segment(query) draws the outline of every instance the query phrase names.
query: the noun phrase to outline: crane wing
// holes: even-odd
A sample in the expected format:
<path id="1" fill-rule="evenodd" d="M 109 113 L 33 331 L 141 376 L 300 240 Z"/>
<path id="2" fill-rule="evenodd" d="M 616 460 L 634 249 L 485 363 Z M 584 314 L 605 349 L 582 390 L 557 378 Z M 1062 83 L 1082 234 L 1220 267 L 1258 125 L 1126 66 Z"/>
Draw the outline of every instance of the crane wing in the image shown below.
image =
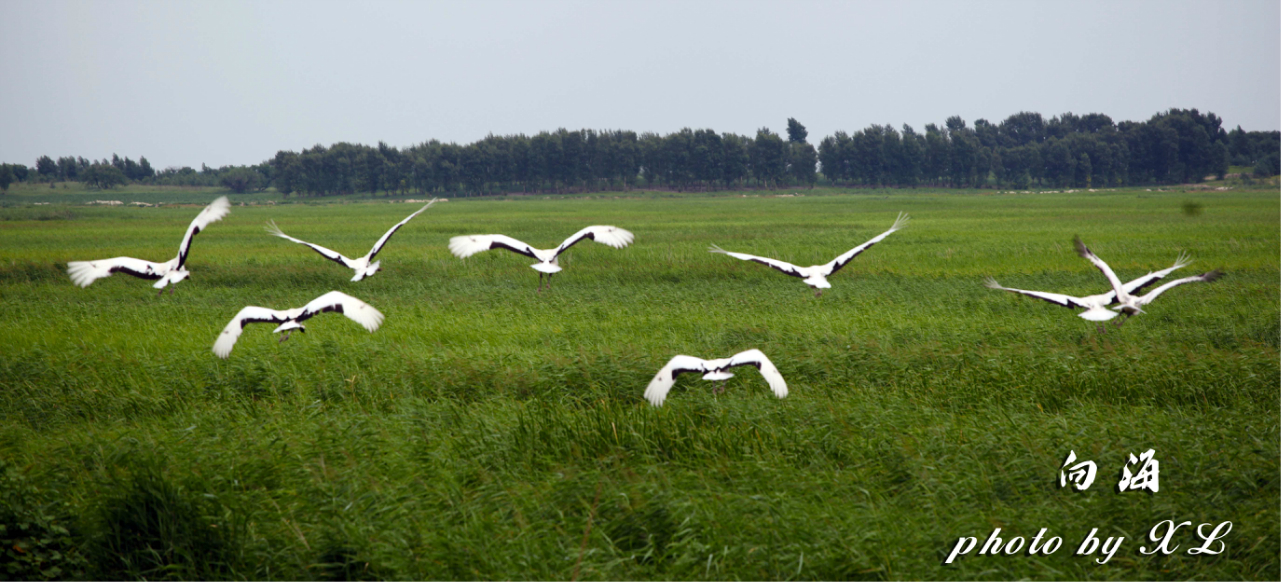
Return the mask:
<path id="1" fill-rule="evenodd" d="M 296 322 L 301 322 L 321 313 L 330 312 L 337 312 L 345 315 L 350 319 L 358 323 L 371 332 L 376 331 L 385 317 L 382 314 L 367 303 L 338 291 L 331 291 L 313 300 L 302 308 L 302 313 L 295 318 Z"/>
<path id="2" fill-rule="evenodd" d="M 434 198 L 421 208 L 406 218 L 389 229 L 374 245 L 369 255 L 369 259 L 371 262 L 395 232 L 412 219 L 424 211 L 435 203 L 438 200 Z"/>
<path id="3" fill-rule="evenodd" d="M 451 238 L 449 246 L 450 251 L 459 258 L 466 258 L 477 253 L 493 249 L 502 248 L 537 259 L 536 250 L 525 243 L 504 235 L 493 234 L 491 235 L 478 235 L 460 236 Z"/>
<path id="4" fill-rule="evenodd" d="M 355 268 L 351 260 L 339 253 L 330 249 L 292 237 L 283 233 L 279 227 L 271 220 L 267 229 L 269 233 L 282 238 L 308 247 L 330 260 L 340 264 L 348 268 Z"/>
<path id="5" fill-rule="evenodd" d="M 822 266 L 825 271 L 823 275 L 828 276 L 839 270 L 864 251 L 885 238 L 905 225 L 909 218 L 906 214 L 900 212 L 898 217 L 889 230 L 854 248 L 839 256 L 832 261 Z"/>
<path id="6" fill-rule="evenodd" d="M 1219 270 L 1214 270 L 1200 275 L 1174 280 L 1158 287 L 1138 299 L 1145 305 L 1152 302 L 1157 297 L 1167 290 L 1180 285 L 1197 282 L 1211 282 L 1219 278 L 1224 274 Z"/>
<path id="7" fill-rule="evenodd" d="M 756 367 L 766 380 L 776 397 L 783 398 L 788 395 L 788 388 L 781 374 L 764 353 L 757 349 L 752 349 L 737 354 L 731 357 L 728 367 L 735 367 L 748 365 Z"/>
<path id="8" fill-rule="evenodd" d="M 194 236 L 205 229 L 210 224 L 220 220 L 230 212 L 230 204 L 227 196 L 221 196 L 204 208 L 190 224 L 180 245 L 178 259 L 178 268 L 181 269 L 185 264 Z"/>
<path id="9" fill-rule="evenodd" d="M 656 375 L 651 381 L 644 392 L 644 396 L 652 405 L 657 407 L 662 405 L 668 393 L 674 384 L 676 376 L 682 373 L 691 372 L 705 373 L 705 360 L 691 356 L 677 355 L 670 360 Z"/>
<path id="10" fill-rule="evenodd" d="M 1088 260 L 1105 275 L 1112 287 L 1118 298 L 1123 298 L 1128 296 L 1117 276 L 1107 264 L 1088 249 L 1079 236 L 1074 238 L 1074 245 L 1079 255 Z"/>
<path id="11" fill-rule="evenodd" d="M 215 341 L 212 350 L 214 354 L 220 358 L 225 359 L 229 356 L 244 327 L 251 323 L 270 323 L 277 324 L 289 320 L 289 313 L 256 306 L 248 306 L 239 311 L 227 325 Z"/>
<path id="12" fill-rule="evenodd" d="M 1180 253 L 1173 266 L 1159 271 L 1149 273 L 1124 284 L 1123 288 L 1129 294 L 1134 295 L 1168 275 L 1172 272 L 1189 264 L 1192 262 L 1186 253 Z M 1114 301 L 1115 297 L 1115 291 L 1112 291 L 1112 297 L 1109 302 Z"/>
<path id="13" fill-rule="evenodd" d="M 742 260 L 755 262 L 769 266 L 788 275 L 800 278 L 805 278 L 806 276 L 798 266 L 783 261 L 741 253 L 726 251 L 715 245 L 712 245 L 708 252 L 724 254 Z"/>
<path id="14" fill-rule="evenodd" d="M 74 261 L 68 263 L 68 274 L 76 285 L 86 287 L 98 279 L 106 277 L 118 272 L 149 280 L 157 280 L 163 277 L 168 271 L 168 265 L 164 263 L 158 263 L 127 257 L 117 257 L 108 259 L 93 261 Z"/>
<path id="15" fill-rule="evenodd" d="M 1092 306 L 1086 304 L 1076 297 L 1059 294 L 1010 288 L 1006 288 L 997 283 L 993 278 L 989 277 L 985 282 L 985 286 L 994 289 L 1002 290 L 1020 294 L 1040 299 L 1058 305 L 1071 308 L 1083 308 L 1090 309 Z"/>
<path id="16" fill-rule="evenodd" d="M 634 240 L 634 235 L 629 231 L 612 226 L 589 226 L 579 231 L 565 240 L 556 250 L 555 254 L 558 255 L 585 238 L 616 248 L 624 248 Z"/>

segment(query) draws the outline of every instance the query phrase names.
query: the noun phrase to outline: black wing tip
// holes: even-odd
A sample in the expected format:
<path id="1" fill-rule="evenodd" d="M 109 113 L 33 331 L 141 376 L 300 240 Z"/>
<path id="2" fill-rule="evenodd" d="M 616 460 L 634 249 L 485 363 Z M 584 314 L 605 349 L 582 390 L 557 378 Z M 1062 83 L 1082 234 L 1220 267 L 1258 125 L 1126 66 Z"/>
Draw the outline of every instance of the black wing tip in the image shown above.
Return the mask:
<path id="1" fill-rule="evenodd" d="M 1088 257 L 1091 253 L 1084 243 L 1079 235 L 1075 235 L 1073 241 L 1074 246 L 1078 254 L 1082 257 Z"/>
<path id="2" fill-rule="evenodd" d="M 1219 269 L 1214 270 L 1201 275 L 1201 279 L 1205 282 L 1209 282 L 1214 281 L 1222 277 L 1225 273 Z"/>

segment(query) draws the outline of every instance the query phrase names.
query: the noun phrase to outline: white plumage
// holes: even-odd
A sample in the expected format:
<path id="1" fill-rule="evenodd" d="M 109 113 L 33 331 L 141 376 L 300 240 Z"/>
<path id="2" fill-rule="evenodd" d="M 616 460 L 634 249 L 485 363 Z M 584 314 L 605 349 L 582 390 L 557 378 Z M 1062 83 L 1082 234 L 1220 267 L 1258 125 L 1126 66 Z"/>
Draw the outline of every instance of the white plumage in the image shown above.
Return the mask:
<path id="1" fill-rule="evenodd" d="M 1119 279 L 1108 265 L 1087 248 L 1078 235 L 1074 240 L 1075 247 L 1079 255 L 1088 260 L 1103 273 L 1113 288 L 1116 296 L 1116 301 L 1119 305 L 1112 309 L 1129 317 L 1144 312 L 1142 308 L 1150 303 L 1167 290 L 1180 285 L 1197 282 L 1211 282 L 1222 276 L 1222 272 L 1218 270 L 1207 272 L 1200 275 L 1175 280 L 1167 283 L 1142 296 L 1133 295 L 1120 283 Z M 1124 320 L 1117 322 L 1118 327 Z"/>
<path id="2" fill-rule="evenodd" d="M 354 270 L 355 274 L 351 280 L 355 282 L 371 276 L 380 270 L 380 261 L 374 261 L 375 257 L 385 245 L 394 233 L 405 224 L 434 204 L 437 200 L 433 199 L 425 205 L 392 227 L 379 239 L 365 256 L 352 260 L 333 250 L 286 235 L 281 230 L 274 222 L 269 222 L 268 231 L 274 235 L 299 244 L 307 246 L 326 258 Z"/>
<path id="3" fill-rule="evenodd" d="M 575 233 L 554 249 L 537 249 L 519 240 L 500 234 L 459 236 L 451 238 L 449 248 L 454 255 L 460 258 L 466 258 L 483 251 L 501 248 L 533 258 L 540 261 L 530 267 L 540 272 L 539 292 L 541 291 L 543 275 L 547 275 L 550 289 L 550 276 L 562 270 L 558 263 L 558 255 L 582 240 L 587 239 L 615 248 L 624 248 L 634 240 L 634 235 L 629 231 L 612 226 L 589 226 Z"/>
<path id="4" fill-rule="evenodd" d="M 676 355 L 659 371 L 646 388 L 643 396 L 654 406 L 661 406 L 679 374 L 690 372 L 703 374 L 702 379 L 712 381 L 725 381 L 734 375 L 726 371 L 730 368 L 749 365 L 758 368 L 775 395 L 781 399 L 788 395 L 787 385 L 779 371 L 763 353 L 755 348 L 736 354 L 729 358 L 707 360 L 685 355 Z M 714 390 L 717 392 L 723 391 L 723 386 Z"/>
<path id="5" fill-rule="evenodd" d="M 816 297 L 820 295 L 823 289 L 832 287 L 826 278 L 839 270 L 864 251 L 905 225 L 909 217 L 901 212 L 889 230 L 846 252 L 826 264 L 803 267 L 775 259 L 727 251 L 713 244 L 708 252 L 724 254 L 742 260 L 755 262 L 766 265 L 788 275 L 804 279 L 804 283 L 816 289 Z"/>
<path id="6" fill-rule="evenodd" d="M 118 272 L 149 280 L 156 280 L 152 287 L 162 290 L 168 285 L 184 280 L 189 276 L 189 271 L 184 267 L 195 235 L 204 230 L 208 225 L 225 217 L 230 212 L 230 204 L 226 195 L 218 198 L 201 211 L 190 224 L 180 244 L 178 256 L 164 263 L 157 263 L 129 257 L 121 257 L 92 261 L 74 261 L 68 263 L 68 274 L 76 285 L 86 287 L 98 279 L 109 276 Z"/>
<path id="7" fill-rule="evenodd" d="M 376 332 L 384 318 L 383 314 L 362 301 L 338 291 L 331 291 L 315 299 L 302 307 L 285 310 L 277 310 L 254 306 L 245 307 L 236 314 L 217 338 L 212 349 L 213 353 L 221 358 L 227 358 L 246 325 L 253 323 L 268 323 L 279 324 L 272 333 L 287 332 L 279 341 L 284 342 L 295 328 L 305 333 L 303 322 L 320 313 L 331 312 L 341 313 L 361 325 L 370 332 Z"/>
<path id="8" fill-rule="evenodd" d="M 1114 311 L 1108 310 L 1107 306 L 1117 303 L 1117 294 L 1115 290 L 1101 294 L 1079 297 L 1047 292 L 1026 290 L 1003 287 L 990 276 L 984 284 L 989 288 L 1007 291 L 1043 300 L 1064 307 L 1086 309 L 1077 316 L 1090 321 L 1101 322 L 1110 320 L 1119 314 Z M 1192 263 L 1186 254 L 1181 253 L 1172 267 L 1149 273 L 1124 284 L 1123 289 L 1128 293 L 1135 293 L 1163 278 L 1170 273 Z"/>

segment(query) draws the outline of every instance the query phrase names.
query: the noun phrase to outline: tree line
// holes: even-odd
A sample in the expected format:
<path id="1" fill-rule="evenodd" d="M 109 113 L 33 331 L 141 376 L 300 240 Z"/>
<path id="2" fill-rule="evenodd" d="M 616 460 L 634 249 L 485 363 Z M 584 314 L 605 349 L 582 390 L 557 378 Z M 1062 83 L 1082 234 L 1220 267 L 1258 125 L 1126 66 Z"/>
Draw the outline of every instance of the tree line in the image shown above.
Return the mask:
<path id="1" fill-rule="evenodd" d="M 681 191 L 831 185 L 866 187 L 1030 188 L 1035 187 L 1098 187 L 1199 182 L 1209 175 L 1225 176 L 1230 165 L 1251 167 L 1258 177 L 1281 174 L 1281 132 L 1226 131 L 1216 114 L 1172 108 L 1143 122 L 1115 122 L 1104 114 L 1064 114 L 1047 120 L 1038 113 L 1020 112 L 996 124 L 980 119 L 969 125 L 957 115 L 918 132 L 910 126 L 873 125 L 850 134 L 841 130 L 811 146 L 805 126 L 789 118 L 786 138 L 763 127 L 753 136 L 686 128 L 666 135 L 620 130 L 570 130 L 488 137 L 468 145 L 430 141 L 401 149 L 382 143 L 372 146 L 343 142 L 296 151 L 279 151 L 273 158 L 252 166 L 152 169 L 145 158 L 91 162 L 82 158 L 38 158 L 35 168 L 0 164 L 0 186 L 15 181 L 80 180 L 105 189 L 127 181 L 176 186 L 224 186 L 237 192 L 275 187 L 281 194 L 318 196 L 353 193 L 480 195 L 520 192 L 569 192 L 657 188 Z"/>
<path id="2" fill-rule="evenodd" d="M 1076 115 L 1069 113 L 1046 120 L 1038 113 L 1020 112 L 995 125 L 981 118 L 971 127 L 959 117 L 950 117 L 942 128 L 929 123 L 921 134 L 906 124 L 899 133 L 893 127 L 873 125 L 852 135 L 840 132 L 823 140 L 818 149 L 824 176 L 833 183 L 866 186 L 905 186 L 928 185 L 960 188 L 1107 187 L 1142 184 L 1196 183 L 1213 174 L 1222 179 L 1231 165 L 1250 166 L 1257 176 L 1276 175 L 1281 164 L 1281 132 L 1224 131 L 1220 117 L 1191 110 L 1172 109 L 1143 122 L 1114 122 L 1104 114 Z"/>
<path id="3" fill-rule="evenodd" d="M 779 186 L 791 183 L 813 184 L 816 180 L 816 150 L 802 140 L 787 141 L 767 129 L 760 129 L 754 138 L 709 130 L 686 129 L 663 136 L 651 133 L 562 129 L 533 135 L 492 136 L 465 146 L 434 140 L 401 150 L 380 143 L 377 147 L 340 143 L 327 147 L 319 145 L 301 152 L 280 151 L 271 162 L 271 179 L 279 192 L 318 195 L 355 192 L 422 193 L 444 192 L 477 195 L 513 192 L 560 192 L 632 189 L 639 186 L 680 190 Z"/>
<path id="4" fill-rule="evenodd" d="M 68 156 L 54 159 L 47 155 L 38 157 L 34 168 L 19 164 L 0 164 L 0 188 L 6 189 L 11 183 L 31 181 L 37 182 L 76 181 L 82 182 L 94 187 L 106 189 L 131 182 L 145 181 L 155 176 L 155 172 L 144 156 L 136 162 L 128 157 L 122 159 L 114 153 L 110 160 L 91 161 L 83 157 Z"/>

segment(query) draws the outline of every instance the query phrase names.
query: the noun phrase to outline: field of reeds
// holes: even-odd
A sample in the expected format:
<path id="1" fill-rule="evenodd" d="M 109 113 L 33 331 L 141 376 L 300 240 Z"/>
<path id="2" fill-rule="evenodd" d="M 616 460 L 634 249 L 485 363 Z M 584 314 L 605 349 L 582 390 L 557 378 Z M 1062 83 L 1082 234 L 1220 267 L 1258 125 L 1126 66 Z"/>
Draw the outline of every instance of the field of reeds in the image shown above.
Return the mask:
<path id="1" fill-rule="evenodd" d="M 189 279 L 159 298 L 147 282 L 119 274 L 79 289 L 65 275 L 66 262 L 126 255 L 160 262 L 172 258 L 188 222 L 215 196 L 150 194 L 157 201 L 190 201 L 191 206 L 99 207 L 65 204 L 0 207 L 0 542 L 0 577 L 120 579 L 924 579 L 1278 579 L 1281 541 L 1278 390 L 1281 205 L 1275 191 L 1165 193 L 1136 191 L 1018 194 L 871 191 L 788 197 L 746 194 L 441 201 L 401 230 L 380 256 L 384 271 L 363 282 L 310 250 L 264 233 L 269 218 L 289 234 L 356 257 L 418 205 L 380 202 L 238 206 L 194 241 Z M 1083 295 L 1104 292 L 1107 283 L 1070 245 L 1077 234 L 1125 280 L 1171 265 L 1182 250 L 1197 260 L 1170 278 L 1223 268 L 1224 279 L 1170 290 L 1138 317 L 1102 333 L 1067 309 L 983 287 L 987 275 L 1008 286 Z M 357 296 L 386 314 L 382 328 L 371 334 L 340 315 L 319 315 L 281 344 L 266 325 L 249 326 L 225 362 L 209 351 L 219 332 L 242 306 L 297 307 L 331 289 Z M 552 290 L 539 293 L 531 259 L 499 250 L 459 261 L 446 250 L 450 236 L 501 232 L 545 249 L 590 224 L 613 224 L 636 233 L 635 243 L 622 251 L 585 241 L 564 255 Z M 756 370 L 741 367 L 720 396 L 694 375 L 683 375 L 661 409 L 641 398 L 645 385 L 673 354 L 721 358 L 751 347 L 767 353 L 790 384 L 790 397 L 775 399 Z M 901 210 L 910 223 L 837 273 L 821 299 L 794 277 L 707 251 L 710 244 L 805 265 L 822 263 L 887 229 Z M 1063 546 L 1051 555 L 968 555 L 943 564 L 960 536 L 986 538 L 997 527 L 1003 537 L 1060 536 Z M 1116 491 L 1127 457 L 1150 449 L 1160 462 L 1160 491 Z M 1059 470 L 1070 450 L 1098 465 L 1097 481 L 1085 492 L 1059 486 Z M 1191 555 L 1198 524 L 1233 522 L 1220 554 Z M 1162 520 L 1193 523 L 1177 531 L 1175 553 L 1145 555 L 1150 530 Z M 1094 527 L 1097 537 L 1125 537 L 1110 561 L 1073 554 Z"/>

